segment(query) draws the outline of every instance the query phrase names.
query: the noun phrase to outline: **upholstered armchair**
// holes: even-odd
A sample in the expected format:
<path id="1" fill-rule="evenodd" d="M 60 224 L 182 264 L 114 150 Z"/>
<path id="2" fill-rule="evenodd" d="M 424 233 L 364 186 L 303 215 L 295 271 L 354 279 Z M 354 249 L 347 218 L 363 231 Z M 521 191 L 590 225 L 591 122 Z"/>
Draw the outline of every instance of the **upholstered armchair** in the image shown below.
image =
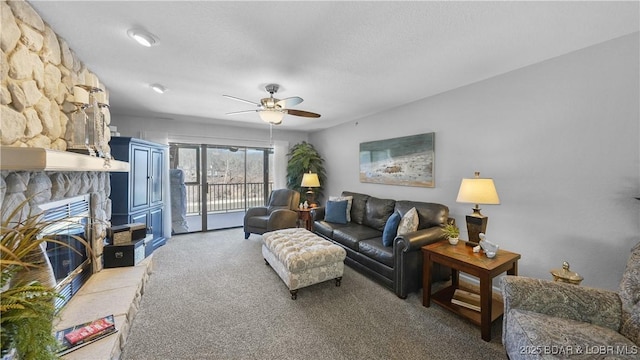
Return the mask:
<path id="1" fill-rule="evenodd" d="M 510 359 L 548 359 L 563 358 L 580 354 L 585 358 L 609 358 L 640 359 L 640 242 L 632 250 L 618 292 L 580 286 L 567 283 L 513 276 L 505 276 L 502 280 L 504 303 L 504 310 L 502 342 Z"/>
<path id="2" fill-rule="evenodd" d="M 280 229 L 296 227 L 298 216 L 296 210 L 300 200 L 300 195 L 297 191 L 286 189 L 280 189 L 271 191 L 266 207 L 259 207 L 249 208 L 246 213 L 244 219 L 244 227 L 245 239 L 248 239 L 251 233 L 262 234 L 266 232 Z"/>

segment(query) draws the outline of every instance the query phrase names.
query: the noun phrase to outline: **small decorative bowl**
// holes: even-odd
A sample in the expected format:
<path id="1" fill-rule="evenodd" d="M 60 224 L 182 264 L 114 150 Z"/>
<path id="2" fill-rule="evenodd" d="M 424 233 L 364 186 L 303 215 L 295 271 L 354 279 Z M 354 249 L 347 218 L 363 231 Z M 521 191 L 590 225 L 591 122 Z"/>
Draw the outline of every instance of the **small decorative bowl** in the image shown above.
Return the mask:
<path id="1" fill-rule="evenodd" d="M 457 244 L 459 240 L 459 238 L 449 238 L 448 240 L 451 245 L 457 245 Z"/>
<path id="2" fill-rule="evenodd" d="M 494 258 L 496 254 L 496 252 L 490 251 L 486 252 L 485 253 L 488 258 Z"/>

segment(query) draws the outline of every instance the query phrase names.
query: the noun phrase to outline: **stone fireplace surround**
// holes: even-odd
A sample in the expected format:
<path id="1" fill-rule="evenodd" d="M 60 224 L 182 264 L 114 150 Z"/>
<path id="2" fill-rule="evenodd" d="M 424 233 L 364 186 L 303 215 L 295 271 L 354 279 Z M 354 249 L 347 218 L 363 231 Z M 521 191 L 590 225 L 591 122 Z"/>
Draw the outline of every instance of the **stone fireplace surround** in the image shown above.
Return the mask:
<path id="1" fill-rule="evenodd" d="M 44 204 L 49 202 L 86 194 L 90 195 L 91 212 L 94 218 L 92 232 L 93 238 L 89 239 L 96 261 L 93 261 L 93 273 L 102 271 L 102 250 L 107 228 L 109 223 L 111 206 L 109 173 L 103 172 L 50 172 L 2 171 L 0 175 L 0 197 L 2 216 L 2 221 L 17 207 L 29 198 L 29 206 L 25 208 L 27 212 L 39 204 Z"/>
<path id="2" fill-rule="evenodd" d="M 74 85 L 84 83 L 87 75 L 92 73 L 68 45 L 39 15 L 26 0 L 0 0 L 0 119 L 0 143 L 2 147 L 47 149 L 65 151 L 67 147 L 67 130 L 71 112 L 75 110 L 72 94 Z M 129 325 L 135 315 L 147 279 L 151 271 L 152 257 L 146 259 L 135 267 L 102 269 L 102 254 L 103 242 L 111 215 L 109 172 L 78 168 L 61 171 L 29 168 L 4 168 L 0 162 L 0 200 L 2 215 L 8 214 L 22 201 L 30 197 L 30 203 L 34 205 L 85 194 L 89 194 L 95 219 L 91 242 L 96 259 L 93 263 L 93 274 L 88 281 L 63 309 L 56 328 L 60 329 L 110 314 L 114 314 L 119 332 L 95 343 L 66 355 L 64 359 L 117 359 L 127 336 Z M 17 163 L 27 156 L 19 156 Z M 106 130 L 107 141 L 111 138 Z M 110 117 L 106 115 L 107 125 Z"/>
<path id="3" fill-rule="evenodd" d="M 49 202 L 86 194 L 90 195 L 91 212 L 100 221 L 94 221 L 92 231 L 94 235 L 91 241 L 95 257 L 92 263 L 93 274 L 74 297 L 63 307 L 55 326 L 57 330 L 95 319 L 110 314 L 114 314 L 118 333 L 85 347 L 65 355 L 63 359 L 118 359 L 127 339 L 129 327 L 137 312 L 144 288 L 152 270 L 152 255 L 134 267 L 102 269 L 102 255 L 103 243 L 109 223 L 111 206 L 109 173 L 94 171 L 53 172 L 47 171 L 5 171 L 0 171 L 0 193 L 1 213 L 3 221 L 23 200 L 31 199 L 30 206 L 35 206 Z"/>

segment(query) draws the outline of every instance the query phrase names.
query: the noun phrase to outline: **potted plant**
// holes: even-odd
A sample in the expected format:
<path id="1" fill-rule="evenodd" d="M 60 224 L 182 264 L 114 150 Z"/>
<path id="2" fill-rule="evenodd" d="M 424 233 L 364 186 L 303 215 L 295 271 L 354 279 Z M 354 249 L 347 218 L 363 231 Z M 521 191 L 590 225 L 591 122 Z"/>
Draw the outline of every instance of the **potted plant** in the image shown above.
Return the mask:
<path id="1" fill-rule="evenodd" d="M 444 232 L 448 238 L 450 244 L 455 245 L 457 244 L 459 240 L 459 236 L 460 232 L 458 227 L 453 223 L 448 223 L 444 228 Z"/>
<path id="2" fill-rule="evenodd" d="M 42 272 L 50 272 L 48 259 L 43 245 L 47 242 L 54 242 L 62 246 L 68 245 L 50 237 L 40 235 L 42 230 L 54 224 L 54 222 L 43 220 L 41 215 L 29 215 L 24 219 L 20 219 L 29 201 L 25 200 L 2 221 L 0 231 L 0 325 L 1 356 L 8 355 L 18 359 L 57 359 L 56 352 L 58 345 L 53 333 L 53 323 L 56 313 L 54 302 L 60 296 L 51 285 L 42 280 L 36 280 Z M 87 245 L 84 239 L 75 236 L 75 239 Z"/>
<path id="3" fill-rule="evenodd" d="M 307 189 L 301 187 L 302 179 L 304 174 L 310 172 L 317 174 L 321 186 L 313 189 L 317 199 L 322 198 L 323 192 L 323 186 L 326 182 L 326 173 L 324 167 L 324 161 L 312 144 L 304 141 L 293 146 L 288 153 L 287 178 L 287 188 L 300 192 L 303 200 Z"/>

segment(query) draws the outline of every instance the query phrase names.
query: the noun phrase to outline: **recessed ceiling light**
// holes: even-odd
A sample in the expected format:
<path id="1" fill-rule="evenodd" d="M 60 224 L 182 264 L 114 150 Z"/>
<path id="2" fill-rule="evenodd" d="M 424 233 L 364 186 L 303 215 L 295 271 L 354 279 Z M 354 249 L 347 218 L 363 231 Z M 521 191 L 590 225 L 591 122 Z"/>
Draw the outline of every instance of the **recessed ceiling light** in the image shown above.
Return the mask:
<path id="1" fill-rule="evenodd" d="M 157 83 L 155 84 L 151 84 L 150 87 L 156 92 L 160 94 L 161 94 L 165 93 L 168 89 L 162 85 Z"/>
<path id="2" fill-rule="evenodd" d="M 146 47 L 150 47 L 158 44 L 159 40 L 156 36 L 145 30 L 137 28 L 127 30 L 127 34 L 133 39 L 141 45 Z"/>

